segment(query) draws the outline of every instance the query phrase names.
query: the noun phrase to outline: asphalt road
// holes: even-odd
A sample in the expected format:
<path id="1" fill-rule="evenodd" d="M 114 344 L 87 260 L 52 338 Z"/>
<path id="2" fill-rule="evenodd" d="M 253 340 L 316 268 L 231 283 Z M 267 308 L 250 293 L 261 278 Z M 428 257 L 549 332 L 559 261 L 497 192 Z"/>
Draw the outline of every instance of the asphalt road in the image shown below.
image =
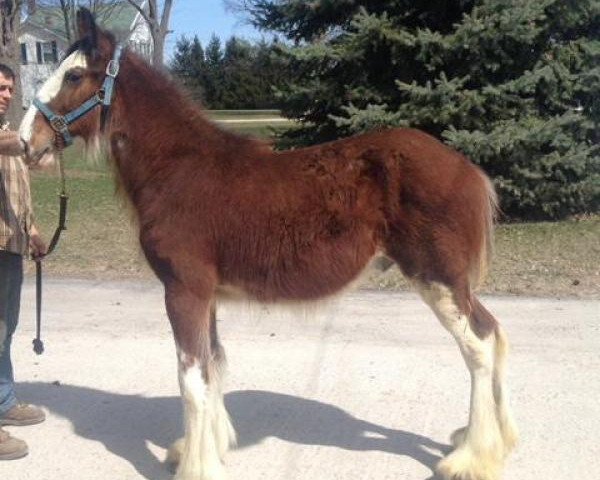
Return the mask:
<path id="1" fill-rule="evenodd" d="M 431 480 L 433 467 L 448 446 L 448 434 L 467 421 L 469 377 L 453 341 L 415 294 L 354 292 L 318 309 L 292 314 L 269 308 L 245 305 L 228 306 L 219 311 L 221 336 L 229 357 L 226 402 L 239 436 L 239 446 L 227 457 L 230 479 L 309 480 L 361 479 Z M 87 480 L 170 479 L 161 462 L 169 444 L 181 434 L 181 407 L 178 393 L 174 345 L 164 310 L 161 288 L 156 284 L 108 283 L 50 280 L 45 283 L 44 328 L 46 353 L 38 358 L 31 350 L 34 315 L 34 287 L 28 282 L 24 292 L 21 325 L 15 340 L 14 355 L 20 399 L 43 406 L 49 417 L 43 425 L 8 429 L 28 442 L 31 454 L 23 460 L 0 463 L 0 480 Z M 501 319 L 512 341 L 509 383 L 523 442 L 507 462 L 505 480 L 589 480 L 597 478 L 600 462 L 600 301 L 557 300 L 490 296 L 483 301 Z"/>

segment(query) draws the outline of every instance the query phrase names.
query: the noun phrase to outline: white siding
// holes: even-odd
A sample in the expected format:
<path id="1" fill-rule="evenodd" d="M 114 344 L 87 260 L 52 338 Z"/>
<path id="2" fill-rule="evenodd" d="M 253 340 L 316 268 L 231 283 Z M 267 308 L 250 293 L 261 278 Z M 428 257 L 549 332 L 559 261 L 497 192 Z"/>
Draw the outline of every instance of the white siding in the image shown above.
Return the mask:
<path id="1" fill-rule="evenodd" d="M 27 57 L 27 64 L 21 64 L 21 84 L 23 96 L 23 107 L 28 108 L 37 90 L 45 81 L 56 67 L 55 63 L 38 63 L 36 43 L 56 41 L 58 59 L 60 60 L 66 48 L 66 44 L 58 38 L 54 36 L 49 32 L 32 31 L 24 31 L 19 38 L 19 42 L 26 45 Z"/>
<path id="2" fill-rule="evenodd" d="M 129 39 L 128 44 L 132 50 L 141 55 L 148 60 L 152 59 L 153 45 L 150 30 L 145 20 L 139 14 L 132 26 L 132 30 Z"/>

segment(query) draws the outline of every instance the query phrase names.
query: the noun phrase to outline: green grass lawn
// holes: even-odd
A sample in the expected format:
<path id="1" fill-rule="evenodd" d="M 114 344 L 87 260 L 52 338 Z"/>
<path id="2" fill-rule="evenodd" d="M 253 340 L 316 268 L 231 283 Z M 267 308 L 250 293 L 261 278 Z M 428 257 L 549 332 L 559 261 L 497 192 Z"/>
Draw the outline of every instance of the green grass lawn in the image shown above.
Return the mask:
<path id="1" fill-rule="evenodd" d="M 133 216 L 125 202 L 116 196 L 112 173 L 105 163 L 91 164 L 84 162 L 76 148 L 72 147 L 66 154 L 67 186 L 70 196 L 67 227 L 56 250 L 46 261 L 46 273 L 50 275 L 89 278 L 148 278 L 152 275 L 145 263 L 137 243 Z M 496 251 L 488 279 L 482 287 L 483 292 L 511 294 L 589 297 L 600 298 L 600 217 L 596 216 L 553 223 L 549 222 L 499 225 L 496 232 Z M 32 172 L 32 185 L 37 221 L 48 241 L 57 225 L 59 181 L 57 174 Z M 367 281 L 368 287 L 386 289 L 402 289 L 408 287 L 396 268 L 382 274 L 373 274 Z M 261 127 L 241 132 L 268 136 L 272 132 Z"/>
<path id="2" fill-rule="evenodd" d="M 282 117 L 278 110 L 212 110 L 207 112 L 208 117 L 217 122 L 224 128 L 235 131 L 243 135 L 252 136 L 263 138 L 271 138 L 278 132 L 290 127 L 295 123 Z"/>
<path id="3" fill-rule="evenodd" d="M 262 120 L 266 119 L 279 118 L 280 114 L 279 110 L 207 110 L 206 112 L 208 116 L 214 120 L 244 120 L 248 119 L 257 120 Z"/>

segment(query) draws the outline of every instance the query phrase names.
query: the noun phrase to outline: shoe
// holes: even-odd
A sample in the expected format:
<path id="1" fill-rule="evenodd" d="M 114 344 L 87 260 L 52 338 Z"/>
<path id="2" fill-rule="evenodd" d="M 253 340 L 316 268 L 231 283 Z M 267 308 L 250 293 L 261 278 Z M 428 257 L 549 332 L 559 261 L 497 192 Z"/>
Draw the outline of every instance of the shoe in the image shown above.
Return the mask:
<path id="1" fill-rule="evenodd" d="M 13 437 L 6 431 L 0 428 L 0 460 L 12 460 L 24 457 L 28 454 L 28 448 L 26 443 L 19 439 Z"/>
<path id="2" fill-rule="evenodd" d="M 19 403 L 13 407 L 3 415 L 0 418 L 0 427 L 8 425 L 13 426 L 24 426 L 37 424 L 43 422 L 45 419 L 45 413 L 39 408 L 31 405 Z"/>

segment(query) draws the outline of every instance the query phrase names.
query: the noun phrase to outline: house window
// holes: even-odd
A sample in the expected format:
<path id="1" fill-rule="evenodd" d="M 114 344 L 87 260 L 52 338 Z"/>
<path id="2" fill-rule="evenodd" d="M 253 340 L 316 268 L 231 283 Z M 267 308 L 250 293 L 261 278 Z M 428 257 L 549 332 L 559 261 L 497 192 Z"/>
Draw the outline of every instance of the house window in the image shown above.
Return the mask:
<path id="1" fill-rule="evenodd" d="M 55 40 L 50 42 L 36 42 L 36 46 L 37 60 L 39 64 L 58 63 L 57 46 Z"/>
<path id="2" fill-rule="evenodd" d="M 26 65 L 28 64 L 27 53 L 27 46 L 25 43 L 21 43 L 20 45 L 21 55 L 21 63 L 22 65 Z"/>

